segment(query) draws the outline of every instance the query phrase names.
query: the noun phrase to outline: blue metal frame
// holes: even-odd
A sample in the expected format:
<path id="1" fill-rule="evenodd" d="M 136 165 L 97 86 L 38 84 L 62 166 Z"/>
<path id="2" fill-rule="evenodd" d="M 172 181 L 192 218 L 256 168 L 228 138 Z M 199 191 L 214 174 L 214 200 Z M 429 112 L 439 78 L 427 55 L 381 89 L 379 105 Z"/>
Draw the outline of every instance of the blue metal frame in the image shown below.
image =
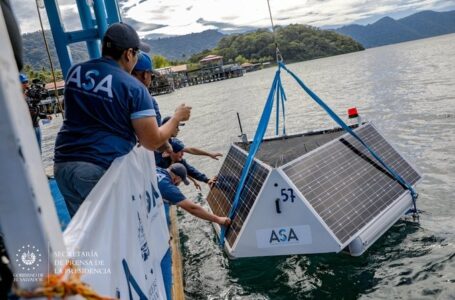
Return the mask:
<path id="1" fill-rule="evenodd" d="M 86 31 L 94 29 L 94 24 L 91 10 L 87 2 L 88 1 L 77 1 L 77 5 L 80 18 L 82 26 L 82 31 Z M 98 40 L 89 39 L 91 40 L 86 40 L 87 47 L 90 58 L 95 58 L 100 56 L 100 44 Z M 99 31 L 96 37 L 98 38 Z"/>
<path id="2" fill-rule="evenodd" d="M 90 59 L 96 58 L 101 56 L 100 46 L 100 42 L 109 25 L 121 21 L 120 11 L 116 0 L 93 0 L 93 6 L 87 5 L 87 0 L 76 0 L 79 14 L 82 26 L 82 30 L 66 32 L 61 17 L 57 0 L 44 0 L 45 7 L 47 12 L 52 34 L 54 38 L 57 54 L 59 59 L 63 74 L 66 75 L 72 64 L 72 58 L 69 44 L 80 42 L 86 42 Z"/>

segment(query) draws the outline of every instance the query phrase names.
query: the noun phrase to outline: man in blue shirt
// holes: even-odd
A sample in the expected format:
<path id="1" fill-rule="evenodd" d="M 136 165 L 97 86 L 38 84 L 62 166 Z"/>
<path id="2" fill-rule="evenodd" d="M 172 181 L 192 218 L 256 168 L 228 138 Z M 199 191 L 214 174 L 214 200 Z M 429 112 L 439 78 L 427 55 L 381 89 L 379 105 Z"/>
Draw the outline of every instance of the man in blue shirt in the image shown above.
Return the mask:
<path id="1" fill-rule="evenodd" d="M 180 163 L 185 166 L 187 172 L 190 179 L 194 179 L 193 182 L 198 190 L 202 189 L 196 181 L 207 183 L 211 187 L 216 181 L 216 176 L 209 179 L 205 174 L 201 172 L 191 165 L 183 158 L 185 146 L 179 139 L 174 138 L 170 140 L 170 144 L 172 147 L 172 151 L 168 151 L 164 153 L 160 156 L 155 155 L 156 165 L 161 168 L 166 168 L 175 163 Z"/>
<path id="2" fill-rule="evenodd" d="M 152 79 L 152 73 L 153 67 L 151 58 L 145 52 L 140 52 L 138 56 L 138 60 L 132 71 L 132 75 L 142 83 L 148 89 L 151 83 Z M 162 120 L 160 111 L 158 103 L 152 95 L 151 98 L 156 115 L 156 119 L 159 127 L 162 125 Z M 155 153 L 161 153 L 172 147 L 167 140 L 162 146 L 155 151 Z"/>
<path id="3" fill-rule="evenodd" d="M 149 88 L 152 81 L 152 69 L 153 71 L 152 61 L 149 55 L 144 52 L 140 52 L 138 56 L 138 60 L 132 71 L 132 75 L 138 79 L 138 80 L 144 84 L 147 89 Z M 156 119 L 159 127 L 162 123 L 161 114 L 159 108 L 159 106 L 155 98 L 151 96 L 156 115 Z"/>
<path id="4" fill-rule="evenodd" d="M 195 155 L 202 156 L 206 156 L 216 160 L 217 160 L 224 155 L 218 152 L 210 152 L 199 148 L 193 147 L 184 147 L 183 151 L 190 154 Z M 184 123 L 180 123 L 174 130 L 173 134 L 172 132 L 172 138 L 176 138 L 180 130 L 180 126 L 184 126 L 186 124 Z M 162 124 L 164 124 L 171 118 L 168 116 L 162 119 Z"/>
<path id="5" fill-rule="evenodd" d="M 167 169 L 157 168 L 157 172 L 158 186 L 163 199 L 171 204 L 179 206 L 196 217 L 209 221 L 214 222 L 220 225 L 226 226 L 230 225 L 231 221 L 229 218 L 215 215 L 209 212 L 199 205 L 188 199 L 183 195 L 178 187 L 178 185 L 182 182 L 187 185 L 189 184 L 187 177 L 187 171 L 183 164 L 178 163 L 170 165 Z"/>
<path id="6" fill-rule="evenodd" d="M 156 120 L 156 115 L 150 95 L 144 85 L 129 74 L 137 62 L 137 55 L 140 49 L 148 52 L 148 47 L 141 42 L 135 30 L 127 24 L 117 23 L 110 26 L 106 32 L 102 42 L 102 57 L 75 65 L 68 72 L 65 82 L 65 119 L 56 139 L 54 161 L 54 172 L 57 183 L 67 205 L 70 215 L 74 215 L 81 204 L 115 158 L 128 154 L 138 142 L 148 150 L 155 150 L 169 139 L 175 127 L 181 122 L 189 119 L 191 108 L 182 104 L 176 110 L 168 125 L 159 127 Z"/>
<path id="7" fill-rule="evenodd" d="M 184 123 L 180 123 L 179 125 L 174 128 L 172 135 L 173 139 L 169 140 L 169 147 L 161 149 L 163 151 L 155 151 L 155 157 L 156 165 L 162 167 L 166 168 L 173 162 L 180 162 L 185 165 L 188 171 L 189 176 L 196 188 L 196 189 L 201 190 L 201 187 L 197 181 L 208 183 L 211 187 L 215 178 L 212 180 L 208 179 L 206 175 L 202 173 L 188 163 L 186 160 L 182 159 L 184 153 L 189 153 L 189 154 L 206 156 L 216 160 L 223 154 L 214 152 L 210 152 L 194 147 L 185 147 L 181 141 L 182 140 L 176 139 L 176 137 L 180 131 L 179 127 L 185 125 Z M 170 117 L 168 116 L 162 119 L 162 124 L 166 124 Z M 173 151 L 172 146 L 174 145 L 178 151 Z"/>

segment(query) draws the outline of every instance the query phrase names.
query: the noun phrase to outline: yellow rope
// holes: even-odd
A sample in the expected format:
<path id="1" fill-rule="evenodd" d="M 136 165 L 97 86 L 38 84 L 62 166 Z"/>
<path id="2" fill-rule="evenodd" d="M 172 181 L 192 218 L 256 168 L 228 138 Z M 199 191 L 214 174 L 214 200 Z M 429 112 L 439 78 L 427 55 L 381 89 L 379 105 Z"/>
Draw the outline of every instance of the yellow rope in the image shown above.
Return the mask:
<path id="1" fill-rule="evenodd" d="M 105 297 L 99 295 L 86 284 L 81 281 L 80 278 L 82 274 L 70 261 L 63 269 L 61 274 L 49 274 L 43 279 L 42 286 L 33 291 L 15 290 L 15 294 L 20 297 L 27 298 L 47 297 L 50 300 L 56 298 L 60 298 L 64 299 L 70 296 L 79 295 L 89 300 L 115 300 L 115 298 Z"/>

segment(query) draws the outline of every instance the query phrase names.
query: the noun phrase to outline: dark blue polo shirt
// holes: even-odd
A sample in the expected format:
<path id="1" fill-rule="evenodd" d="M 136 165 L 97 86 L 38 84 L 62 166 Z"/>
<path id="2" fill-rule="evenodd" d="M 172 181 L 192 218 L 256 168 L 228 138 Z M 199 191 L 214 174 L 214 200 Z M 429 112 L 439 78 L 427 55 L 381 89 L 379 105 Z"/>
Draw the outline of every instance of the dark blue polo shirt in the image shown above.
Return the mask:
<path id="1" fill-rule="evenodd" d="M 181 192 L 179 188 L 172 183 L 172 179 L 167 169 L 164 169 L 157 167 L 157 173 L 158 187 L 160 191 L 162 198 L 175 205 L 182 201 L 186 199 L 186 198 Z"/>
<path id="2" fill-rule="evenodd" d="M 157 119 L 158 126 L 161 126 L 162 124 L 162 117 L 160 112 L 158 103 L 154 97 L 153 96 L 151 97 L 153 104 L 156 115 L 156 119 Z"/>
<path id="3" fill-rule="evenodd" d="M 191 165 L 184 159 L 178 162 L 182 164 L 183 164 L 187 170 L 187 174 L 194 179 L 201 182 L 208 183 L 209 179 L 205 174 L 201 172 Z M 155 163 L 157 167 L 164 168 L 168 168 L 172 163 L 172 161 L 170 157 L 163 157 L 161 153 L 155 151 Z"/>
<path id="4" fill-rule="evenodd" d="M 156 116 L 151 96 L 143 84 L 124 70 L 113 60 L 106 58 L 99 58 L 73 66 L 69 71 L 65 83 L 65 116 L 63 124 L 56 138 L 54 162 L 81 161 L 91 162 L 105 168 L 109 167 L 113 160 L 130 152 L 137 142 L 136 136 L 132 124 L 132 120 L 145 117 Z"/>

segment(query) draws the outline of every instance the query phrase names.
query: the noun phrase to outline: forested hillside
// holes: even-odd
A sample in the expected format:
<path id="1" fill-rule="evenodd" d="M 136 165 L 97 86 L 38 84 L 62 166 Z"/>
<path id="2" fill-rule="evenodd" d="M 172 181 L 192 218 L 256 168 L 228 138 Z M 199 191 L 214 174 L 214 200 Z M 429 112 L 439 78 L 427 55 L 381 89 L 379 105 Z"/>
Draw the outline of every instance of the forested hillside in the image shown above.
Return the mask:
<path id="1" fill-rule="evenodd" d="M 224 35 L 215 30 L 209 30 L 199 33 L 195 33 L 177 37 L 163 38 L 155 40 L 143 40 L 151 46 L 151 55 L 161 55 L 165 57 L 169 60 L 186 60 L 192 55 L 205 49 L 211 49 L 215 47 L 218 42 Z M 24 62 L 36 70 L 44 68 L 49 69 L 49 63 L 41 31 L 23 35 L 24 53 Z M 70 44 L 70 47 L 74 62 L 80 62 L 88 59 L 88 55 L 85 43 Z M 50 31 L 46 31 L 46 36 L 50 49 L 52 60 L 55 65 L 60 69 L 56 53 L 52 35 Z"/>
<path id="2" fill-rule="evenodd" d="M 23 40 L 24 54 L 24 63 L 31 66 L 34 70 L 46 69 L 50 69 L 49 60 L 47 55 L 42 33 L 39 31 L 36 32 L 22 35 Z M 70 46 L 71 51 L 73 58 L 74 62 L 79 62 L 88 59 L 88 54 L 86 48 L 85 43 L 78 43 Z M 51 55 L 52 61 L 55 67 L 59 69 L 60 67 L 57 56 L 52 35 L 50 31 L 45 31 L 46 38 L 48 43 Z"/>
<path id="3" fill-rule="evenodd" d="M 323 30 L 309 26 L 297 24 L 293 24 L 285 27 L 278 27 L 276 30 L 276 40 L 283 56 L 286 61 L 300 61 L 357 51 L 364 50 L 363 46 L 352 39 L 352 38 L 341 35 L 333 31 Z M 241 63 L 245 61 L 254 62 L 272 61 L 275 57 L 275 45 L 272 32 L 266 29 L 261 29 L 254 32 L 226 36 L 221 39 L 214 50 L 195 55 L 190 59 L 194 62 L 201 58 L 200 57 L 211 53 L 223 56 L 225 62 L 237 62 Z"/>
<path id="4" fill-rule="evenodd" d="M 161 55 L 165 57 L 169 60 L 187 60 L 192 55 L 207 49 L 213 49 L 224 35 L 216 30 L 207 30 L 200 33 L 194 33 L 181 36 L 151 40 L 143 40 L 150 45 L 152 54 L 155 55 Z"/>

